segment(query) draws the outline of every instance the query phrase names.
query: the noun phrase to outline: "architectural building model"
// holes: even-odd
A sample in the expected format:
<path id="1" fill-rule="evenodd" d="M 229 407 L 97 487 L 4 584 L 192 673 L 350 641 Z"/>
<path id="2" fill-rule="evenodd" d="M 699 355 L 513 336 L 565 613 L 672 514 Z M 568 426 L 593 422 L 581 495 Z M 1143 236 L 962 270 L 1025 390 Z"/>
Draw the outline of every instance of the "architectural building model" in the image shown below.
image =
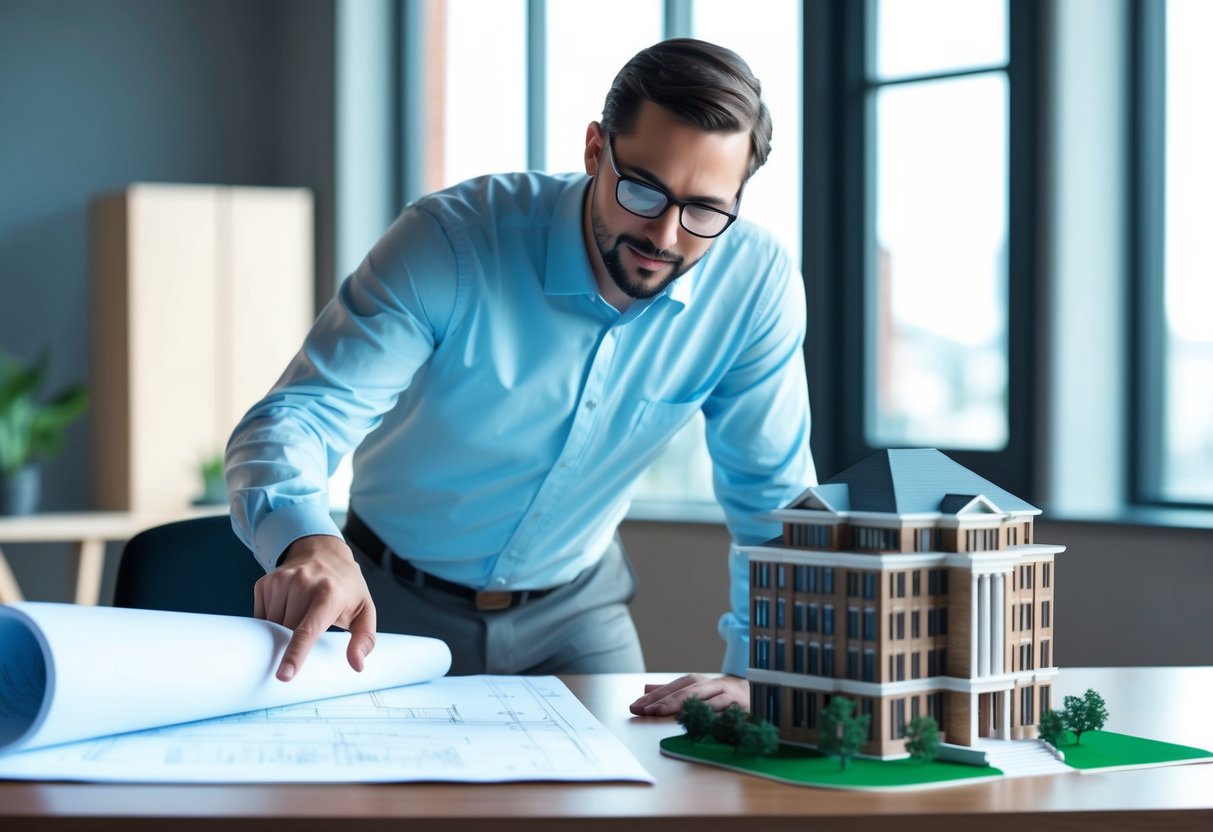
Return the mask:
<path id="1" fill-rule="evenodd" d="M 818 716 L 832 697 L 841 694 L 858 703 L 858 712 L 871 715 L 869 740 L 860 753 L 882 757 L 904 757 L 906 725 L 918 714 L 934 717 L 945 743 L 970 747 L 979 738 L 1032 739 L 1042 710 L 1052 709 L 1051 685 L 1058 671 L 1053 663 L 1054 559 L 1065 547 L 1035 542 L 1033 523 L 1040 510 L 973 473 L 935 449 L 884 450 L 820 485 L 807 488 L 793 503 L 771 515 L 783 524 L 783 536 L 763 545 L 742 548 L 750 562 L 750 682 L 753 713 L 776 724 L 782 741 L 816 744 Z"/>

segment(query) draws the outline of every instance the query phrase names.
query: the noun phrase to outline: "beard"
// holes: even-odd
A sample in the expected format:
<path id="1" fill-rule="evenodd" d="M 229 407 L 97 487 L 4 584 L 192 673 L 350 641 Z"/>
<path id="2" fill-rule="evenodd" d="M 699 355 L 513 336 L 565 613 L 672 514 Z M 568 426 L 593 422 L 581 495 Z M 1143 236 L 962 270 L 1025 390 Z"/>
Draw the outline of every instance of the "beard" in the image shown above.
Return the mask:
<path id="1" fill-rule="evenodd" d="M 645 240 L 626 234 L 613 237 L 602 221 L 592 197 L 590 201 L 591 224 L 596 244 L 605 267 L 615 285 L 628 296 L 635 299 L 648 299 L 661 293 L 668 285 L 695 265 L 698 260 L 687 263 L 683 257 L 666 250 L 657 249 Z M 622 259 L 622 252 L 626 245 L 647 258 L 668 261 L 668 274 L 659 278 L 660 272 L 638 266 L 636 277 L 629 272 Z"/>

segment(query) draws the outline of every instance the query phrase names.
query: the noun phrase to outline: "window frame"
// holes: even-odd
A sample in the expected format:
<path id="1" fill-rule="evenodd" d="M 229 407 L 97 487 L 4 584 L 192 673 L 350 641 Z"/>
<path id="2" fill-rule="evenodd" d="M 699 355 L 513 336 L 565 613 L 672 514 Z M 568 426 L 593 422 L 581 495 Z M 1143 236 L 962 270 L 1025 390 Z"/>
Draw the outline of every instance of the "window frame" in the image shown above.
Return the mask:
<path id="1" fill-rule="evenodd" d="M 867 375 L 867 281 L 853 276 L 867 274 L 866 230 L 874 215 L 873 139 L 870 93 L 875 87 L 959 76 L 967 73 L 947 72 L 877 83 L 869 82 L 867 69 L 873 50 L 870 2 L 834 0 L 805 6 L 803 43 L 805 52 L 804 268 L 809 295 L 810 333 L 804 346 L 811 393 L 816 403 L 812 444 L 819 473 L 825 478 L 880 450 L 867 441 L 864 418 L 869 406 L 865 384 L 854 383 Z M 1036 322 L 1037 270 L 1036 218 L 1040 210 L 1040 66 L 1041 16 L 1039 0 L 1008 0 L 1008 60 L 1005 66 L 1009 87 L 1008 164 L 1008 443 L 1001 451 L 977 451 L 940 448 L 956 461 L 1011 492 L 1032 500 L 1037 491 L 1033 395 L 1039 351 Z"/>
<path id="2" fill-rule="evenodd" d="M 1167 0 L 1131 0 L 1129 26 L 1130 81 L 1128 113 L 1129 124 L 1128 205 L 1130 230 L 1127 239 L 1130 276 L 1129 350 L 1124 359 L 1130 375 L 1126 389 L 1130 453 L 1125 468 L 1125 493 L 1133 506 L 1210 511 L 1212 502 L 1166 498 L 1164 489 L 1165 441 L 1166 352 L 1165 265 L 1166 200 Z"/>

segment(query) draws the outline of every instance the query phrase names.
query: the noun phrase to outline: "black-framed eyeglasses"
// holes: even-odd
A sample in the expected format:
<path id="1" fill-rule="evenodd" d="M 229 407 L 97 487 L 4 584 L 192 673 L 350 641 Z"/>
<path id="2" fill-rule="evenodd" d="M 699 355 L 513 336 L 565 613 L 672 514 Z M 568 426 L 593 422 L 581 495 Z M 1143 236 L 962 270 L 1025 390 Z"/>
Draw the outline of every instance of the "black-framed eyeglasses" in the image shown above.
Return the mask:
<path id="1" fill-rule="evenodd" d="M 618 204 L 627 211 L 638 216 L 650 219 L 662 216 L 672 204 L 679 207 L 679 224 L 690 234 L 703 238 L 713 238 L 722 234 L 737 218 L 738 213 L 730 213 L 706 204 L 679 200 L 663 188 L 625 176 L 620 171 L 613 157 L 613 134 L 607 136 L 607 155 L 617 180 L 615 193 Z M 734 205 L 734 212 L 740 207 L 741 195 L 741 190 Z"/>

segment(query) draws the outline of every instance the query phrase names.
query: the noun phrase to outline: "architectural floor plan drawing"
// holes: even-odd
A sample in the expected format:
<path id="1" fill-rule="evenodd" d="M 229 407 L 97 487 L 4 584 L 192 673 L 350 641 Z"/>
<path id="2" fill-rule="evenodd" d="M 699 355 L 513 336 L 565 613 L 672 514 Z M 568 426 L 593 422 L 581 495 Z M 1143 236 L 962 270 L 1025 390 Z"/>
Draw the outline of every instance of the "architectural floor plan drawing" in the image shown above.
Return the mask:
<path id="1" fill-rule="evenodd" d="M 485 782 L 521 780 L 624 780 L 652 782 L 652 777 L 555 677 L 445 677 L 431 682 L 249 712 L 0 756 L 0 778 L 84 780 L 98 782 L 323 782 L 436 781 Z"/>

